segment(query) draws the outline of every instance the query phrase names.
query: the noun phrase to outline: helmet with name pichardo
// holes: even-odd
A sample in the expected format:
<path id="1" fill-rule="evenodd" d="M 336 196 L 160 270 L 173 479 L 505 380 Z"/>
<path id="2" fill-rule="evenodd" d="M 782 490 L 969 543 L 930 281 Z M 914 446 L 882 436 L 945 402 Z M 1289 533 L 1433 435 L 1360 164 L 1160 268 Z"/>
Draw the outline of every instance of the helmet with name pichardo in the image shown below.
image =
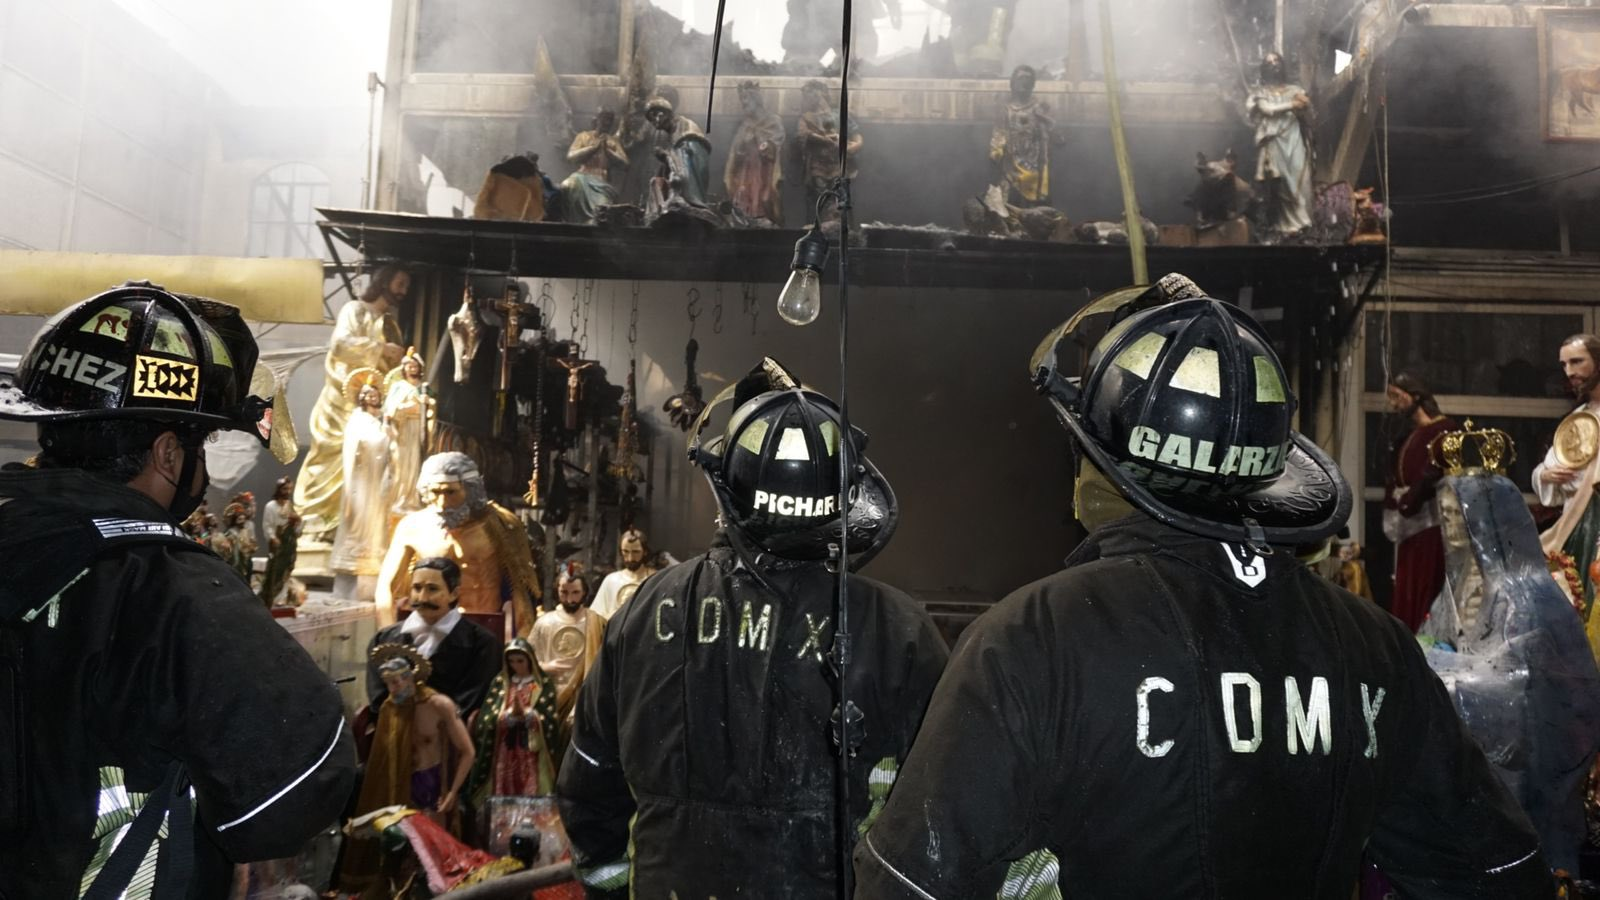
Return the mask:
<path id="1" fill-rule="evenodd" d="M 49 318 L 24 352 L 14 379 L 0 386 L 0 418 L 48 423 L 106 419 L 133 419 L 197 426 L 205 430 L 245 430 L 271 448 L 272 400 L 250 394 L 266 378 L 263 393 L 272 394 L 270 374 L 257 372 L 257 344 L 236 307 L 197 297 L 181 297 L 146 282 L 132 282 L 80 302 Z"/>
<path id="2" fill-rule="evenodd" d="M 691 430 L 690 458 L 705 471 L 719 505 L 725 525 L 740 540 L 778 558 L 803 561 L 827 559 L 830 544 L 839 544 L 840 412 L 832 400 L 803 386 L 770 357 L 711 402 Z M 864 454 L 866 434 L 851 427 L 847 516 L 850 567 L 858 568 L 885 546 L 897 523 L 897 504 L 888 482 Z M 715 409 L 730 402 L 734 406 L 723 434 L 702 445 L 700 436 Z"/>
<path id="3" fill-rule="evenodd" d="M 1092 462 L 1139 508 L 1167 524 L 1208 537 L 1255 544 L 1309 544 L 1328 537 L 1344 525 L 1351 508 L 1350 488 L 1329 457 L 1290 427 L 1296 404 L 1280 362 L 1262 328 L 1242 309 L 1202 295 L 1183 276 L 1169 276 L 1147 291 L 1137 292 L 1113 314 L 1113 323 L 1090 354 L 1081 380 L 1063 378 L 1057 371 L 1056 348 L 1071 330 L 1072 322 L 1050 334 L 1031 364 L 1034 380 Z"/>

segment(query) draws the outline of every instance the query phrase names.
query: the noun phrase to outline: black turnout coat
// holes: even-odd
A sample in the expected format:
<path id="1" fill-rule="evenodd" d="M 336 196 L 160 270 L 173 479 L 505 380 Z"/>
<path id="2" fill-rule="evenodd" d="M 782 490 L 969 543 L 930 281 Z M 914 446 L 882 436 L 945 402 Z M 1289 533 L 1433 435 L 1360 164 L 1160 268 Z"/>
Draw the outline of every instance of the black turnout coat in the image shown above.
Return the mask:
<path id="1" fill-rule="evenodd" d="M 1184 533 L 1137 514 L 1097 530 L 1074 553 L 1066 570 L 1018 590 L 972 625 L 937 689 L 921 732 L 882 815 L 856 848 L 857 898 L 993 898 L 1012 860 L 1044 847 L 1059 856 L 1062 893 L 1072 898 L 1349 898 L 1364 848 L 1407 898 L 1549 898 L 1555 891 L 1534 831 L 1459 720 L 1447 693 L 1407 629 L 1381 609 L 1318 578 L 1283 548 L 1268 556 Z"/>
<path id="2" fill-rule="evenodd" d="M 580 869 L 625 868 L 630 845 L 633 896 L 641 900 L 701 900 L 708 897 L 837 898 L 839 864 L 835 810 L 836 771 L 829 726 L 836 695 L 823 659 L 832 644 L 836 576 L 817 563 L 762 570 L 773 589 L 763 588 L 724 546 L 653 575 L 608 624 L 603 650 L 580 692 L 574 738 L 561 768 L 558 791 L 562 814 Z M 848 671 L 850 700 L 864 712 L 864 742 L 851 770 L 851 828 L 868 814 L 868 775 L 883 759 L 904 759 L 948 652 L 927 611 L 903 592 L 863 577 L 851 576 L 848 593 L 855 654 Z"/>
<path id="3" fill-rule="evenodd" d="M 102 767 L 121 767 L 130 792 L 154 789 L 175 760 L 186 766 L 196 801 L 195 874 L 190 897 L 224 897 L 232 878 L 231 862 L 293 856 L 313 834 L 335 823 L 352 791 L 357 767 L 353 745 L 336 688 L 234 571 L 211 552 L 183 538 L 166 512 L 139 491 L 74 470 L 33 470 L 11 465 L 0 473 L 0 557 L 8 570 L 0 591 L 0 790 L 9 813 L 0 817 L 0 896 L 9 900 L 77 898 L 81 874 L 91 858 Z"/>

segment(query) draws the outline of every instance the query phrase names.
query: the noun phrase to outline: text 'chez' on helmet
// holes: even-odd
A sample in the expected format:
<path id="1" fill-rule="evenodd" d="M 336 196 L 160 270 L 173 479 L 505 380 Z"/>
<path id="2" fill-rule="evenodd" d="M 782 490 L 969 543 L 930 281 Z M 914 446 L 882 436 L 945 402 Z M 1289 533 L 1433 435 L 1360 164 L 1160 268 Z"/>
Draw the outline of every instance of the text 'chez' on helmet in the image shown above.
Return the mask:
<path id="1" fill-rule="evenodd" d="M 1281 363 L 1262 327 L 1242 309 L 1207 296 L 1182 275 L 1168 275 L 1151 288 L 1126 289 L 1108 294 L 1047 335 L 1030 364 L 1030 374 L 1091 462 L 1137 507 L 1162 522 L 1196 534 L 1236 542 L 1300 545 L 1324 540 L 1344 526 L 1353 502 L 1348 484 L 1324 452 L 1290 427 L 1296 404 Z M 1111 314 L 1113 322 L 1089 355 L 1081 380 L 1060 375 L 1057 356 L 1062 344 L 1090 315 Z"/>
<path id="2" fill-rule="evenodd" d="M 177 295 L 145 282 L 131 282 L 68 307 L 48 320 L 28 345 L 12 382 L 0 384 L 0 418 L 46 423 L 112 419 L 124 419 L 191 425 L 203 430 L 236 430 L 250 433 L 282 460 L 286 450 L 292 461 L 296 443 L 286 407 L 270 372 L 257 365 L 258 350 L 253 335 L 236 307 L 213 300 Z"/>
<path id="3" fill-rule="evenodd" d="M 737 540 L 781 559 L 802 561 L 827 559 L 830 544 L 839 544 L 840 412 L 833 400 L 804 386 L 776 360 L 765 358 L 738 382 L 721 392 L 703 411 L 691 431 L 689 458 L 705 472 L 721 511 L 724 524 Z M 865 457 L 866 434 L 851 426 L 847 516 L 849 566 L 858 569 L 886 545 L 898 522 L 898 507 L 892 490 L 881 472 Z M 702 444 L 703 433 L 716 409 L 731 404 L 732 410 L 723 433 Z"/>

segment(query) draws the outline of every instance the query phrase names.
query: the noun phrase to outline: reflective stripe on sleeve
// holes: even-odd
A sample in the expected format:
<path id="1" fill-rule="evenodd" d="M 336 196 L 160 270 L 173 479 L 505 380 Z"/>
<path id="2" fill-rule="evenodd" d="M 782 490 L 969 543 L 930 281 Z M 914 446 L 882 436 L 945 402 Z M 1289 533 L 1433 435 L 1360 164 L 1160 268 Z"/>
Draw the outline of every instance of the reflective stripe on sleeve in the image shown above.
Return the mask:
<path id="1" fill-rule="evenodd" d="M 338 743 L 344 728 L 344 721 L 341 716 L 332 740 L 321 756 L 315 763 L 280 790 L 249 812 L 239 818 L 217 827 L 217 831 L 221 832 L 248 821 L 281 799 L 321 767 L 327 760 Z"/>
<path id="2" fill-rule="evenodd" d="M 868 850 L 871 854 L 893 877 L 923 900 L 938 900 L 934 896 L 913 882 L 885 859 L 877 850 L 873 844 L 870 831 L 864 840 Z"/>

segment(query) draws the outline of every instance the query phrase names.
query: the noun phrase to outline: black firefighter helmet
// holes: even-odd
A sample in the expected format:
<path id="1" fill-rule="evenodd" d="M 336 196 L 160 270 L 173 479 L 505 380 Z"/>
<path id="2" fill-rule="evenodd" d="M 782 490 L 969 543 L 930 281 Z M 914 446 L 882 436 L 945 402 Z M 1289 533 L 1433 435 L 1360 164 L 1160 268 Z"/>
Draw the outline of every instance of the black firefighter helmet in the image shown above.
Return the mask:
<path id="1" fill-rule="evenodd" d="M 703 469 L 716 497 L 726 527 L 740 541 L 781 559 L 801 561 L 826 560 L 830 545 L 839 543 L 840 413 L 834 401 L 801 385 L 778 361 L 766 357 L 745 378 L 721 392 L 704 410 L 691 430 L 690 459 Z M 847 522 L 849 566 L 856 570 L 885 547 L 897 524 L 898 509 L 892 489 L 877 468 L 865 456 L 866 434 L 851 426 Z M 715 410 L 728 402 L 734 406 L 723 434 L 702 445 L 702 434 Z"/>
<path id="2" fill-rule="evenodd" d="M 282 441 L 272 441 L 273 401 L 251 394 L 252 385 L 266 394 L 273 394 L 270 373 L 257 369 L 258 346 L 236 307 L 215 301 L 175 295 L 147 282 L 132 282 L 77 303 L 50 318 L 29 344 L 12 382 L 0 384 L 0 418 L 46 423 L 106 419 L 135 419 L 197 426 L 206 430 L 238 430 L 250 433 L 277 452 Z"/>
<path id="3" fill-rule="evenodd" d="M 1057 348 L 1084 317 L 1080 315 L 1048 335 L 1033 358 L 1030 374 L 1093 463 L 1139 508 L 1159 520 L 1192 533 L 1239 543 L 1300 545 L 1318 542 L 1343 528 L 1351 508 L 1350 488 L 1331 460 L 1311 442 L 1290 428 L 1296 404 L 1278 357 L 1261 327 L 1241 309 L 1203 295 L 1186 277 L 1169 275 L 1149 290 L 1123 290 L 1094 305 L 1094 312 L 1113 312 L 1113 323 L 1091 352 L 1082 379 L 1068 379 L 1057 372 Z"/>

